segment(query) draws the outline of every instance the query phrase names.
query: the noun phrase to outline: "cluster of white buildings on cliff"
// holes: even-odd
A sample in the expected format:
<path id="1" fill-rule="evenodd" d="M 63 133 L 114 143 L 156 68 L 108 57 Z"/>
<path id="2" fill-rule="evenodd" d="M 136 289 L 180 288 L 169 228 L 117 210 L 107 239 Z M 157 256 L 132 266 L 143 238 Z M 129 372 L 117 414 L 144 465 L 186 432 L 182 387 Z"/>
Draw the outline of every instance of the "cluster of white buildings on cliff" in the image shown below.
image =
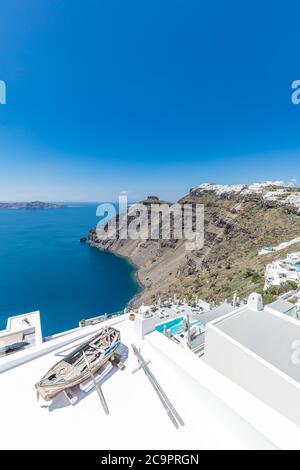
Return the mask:
<path id="1" fill-rule="evenodd" d="M 300 282 L 300 252 L 296 252 L 288 254 L 286 258 L 280 260 L 274 261 L 266 266 L 265 277 L 265 290 L 273 286 L 279 286 L 288 281 L 294 281 L 298 283 Z"/>
<path id="2" fill-rule="evenodd" d="M 240 194 L 242 197 L 250 194 L 261 194 L 265 201 L 275 202 L 280 205 L 291 205 L 300 210 L 300 192 L 295 189 L 292 190 L 294 183 L 292 182 L 285 183 L 284 181 L 267 181 L 263 182 L 250 184 L 238 184 L 228 185 L 205 183 L 195 187 L 191 188 L 192 192 L 196 190 L 199 192 L 210 191 L 214 192 L 219 196 L 230 193 Z"/>

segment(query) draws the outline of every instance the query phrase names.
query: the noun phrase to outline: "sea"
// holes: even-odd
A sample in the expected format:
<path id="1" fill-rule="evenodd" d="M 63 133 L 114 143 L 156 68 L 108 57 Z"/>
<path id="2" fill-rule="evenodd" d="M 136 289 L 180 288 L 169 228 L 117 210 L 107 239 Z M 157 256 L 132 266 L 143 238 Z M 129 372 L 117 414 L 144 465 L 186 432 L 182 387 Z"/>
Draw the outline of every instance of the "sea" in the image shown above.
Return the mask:
<path id="1" fill-rule="evenodd" d="M 99 220 L 96 216 L 97 204 L 73 204 L 61 209 L 21 210 L 0 210 L 0 329 L 6 328 L 7 317 L 39 310 L 41 315 L 43 337 L 77 327 L 80 320 L 107 313 L 123 310 L 139 289 L 135 276 L 135 269 L 126 259 L 98 250 L 80 242 L 80 238 L 86 236 L 90 228 L 95 227 Z"/>

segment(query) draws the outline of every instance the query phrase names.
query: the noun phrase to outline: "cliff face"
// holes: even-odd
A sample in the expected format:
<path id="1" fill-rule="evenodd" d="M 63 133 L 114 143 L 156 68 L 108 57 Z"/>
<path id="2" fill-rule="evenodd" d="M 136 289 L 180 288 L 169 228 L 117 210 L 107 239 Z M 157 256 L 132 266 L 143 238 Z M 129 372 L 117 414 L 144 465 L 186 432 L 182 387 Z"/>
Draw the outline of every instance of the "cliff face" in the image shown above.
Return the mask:
<path id="1" fill-rule="evenodd" d="M 296 237 L 300 235 L 300 225 L 299 208 L 296 203 L 291 204 L 289 198 L 297 199 L 298 192 L 293 188 L 266 185 L 261 189 L 248 190 L 243 184 L 235 190 L 225 190 L 198 187 L 179 200 L 179 204 L 194 203 L 205 204 L 205 242 L 202 250 L 186 251 L 184 240 L 125 240 L 117 239 L 99 240 L 94 229 L 90 231 L 88 239 L 90 245 L 102 250 L 112 252 L 127 258 L 138 267 L 138 279 L 144 288 L 140 295 L 133 301 L 134 306 L 144 301 L 149 304 L 159 297 L 163 299 L 171 296 L 175 293 L 183 297 L 192 298 L 197 295 L 208 301 L 214 299 L 218 301 L 232 296 L 235 291 L 242 298 L 254 290 L 261 290 L 264 282 L 263 276 L 266 264 L 275 259 L 281 258 L 287 252 L 300 250 L 300 246 L 295 245 L 285 251 L 258 257 L 259 250 L 265 246 L 273 246 Z M 119 226 L 125 223 L 121 215 L 118 219 Z M 279 190 L 280 197 L 276 197 Z M 147 205 L 147 200 L 142 202 Z"/>

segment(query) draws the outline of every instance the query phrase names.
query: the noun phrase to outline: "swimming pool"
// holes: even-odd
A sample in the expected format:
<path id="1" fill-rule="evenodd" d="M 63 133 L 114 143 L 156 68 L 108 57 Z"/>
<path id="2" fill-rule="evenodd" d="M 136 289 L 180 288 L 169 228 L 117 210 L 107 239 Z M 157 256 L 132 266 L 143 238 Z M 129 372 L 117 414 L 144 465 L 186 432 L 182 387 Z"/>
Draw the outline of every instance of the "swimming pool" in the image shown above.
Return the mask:
<path id="1" fill-rule="evenodd" d="M 300 264 L 296 264 L 295 266 L 294 264 L 294 268 L 298 271 L 300 271 Z"/>
<path id="2" fill-rule="evenodd" d="M 157 325 L 155 329 L 160 332 L 164 333 L 165 326 L 167 330 L 171 335 L 180 334 L 184 331 L 184 329 L 185 317 L 182 316 L 168 321 L 161 324 Z M 205 325 L 203 324 L 199 321 L 191 321 L 190 323 L 190 327 L 197 326 L 201 327 L 201 328 L 205 329 Z"/>

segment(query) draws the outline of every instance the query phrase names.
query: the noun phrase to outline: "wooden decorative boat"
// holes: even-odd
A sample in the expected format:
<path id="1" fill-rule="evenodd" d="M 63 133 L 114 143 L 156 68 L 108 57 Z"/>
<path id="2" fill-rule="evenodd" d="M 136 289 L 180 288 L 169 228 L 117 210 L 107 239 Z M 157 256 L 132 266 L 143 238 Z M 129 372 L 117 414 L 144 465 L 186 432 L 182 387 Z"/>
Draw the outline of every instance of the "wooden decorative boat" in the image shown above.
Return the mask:
<path id="1" fill-rule="evenodd" d="M 107 327 L 98 332 L 95 336 L 88 341 L 82 344 L 65 357 L 51 368 L 39 382 L 35 386 L 38 393 L 47 401 L 51 400 L 60 393 L 82 382 L 91 377 L 91 373 L 94 374 L 111 358 L 120 344 L 120 332 L 112 327 Z"/>

